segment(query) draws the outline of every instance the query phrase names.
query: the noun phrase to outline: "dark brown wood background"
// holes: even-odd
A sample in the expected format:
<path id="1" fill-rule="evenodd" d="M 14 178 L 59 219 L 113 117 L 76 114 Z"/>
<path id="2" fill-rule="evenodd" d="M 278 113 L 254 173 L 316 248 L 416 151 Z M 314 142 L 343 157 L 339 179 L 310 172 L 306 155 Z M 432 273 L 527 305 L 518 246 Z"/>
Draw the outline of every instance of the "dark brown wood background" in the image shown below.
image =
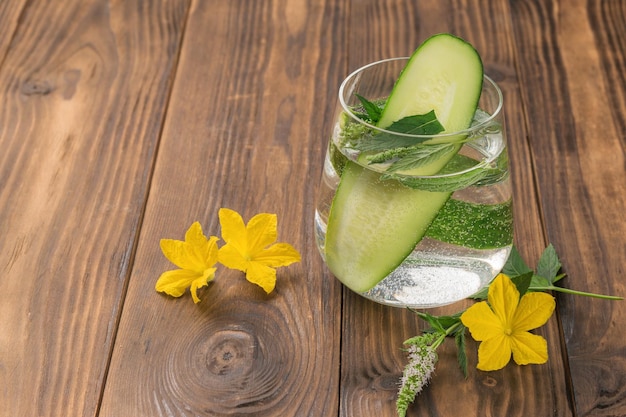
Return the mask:
<path id="1" fill-rule="evenodd" d="M 418 333 L 423 326 L 411 312 L 372 304 L 344 289 L 325 269 L 315 248 L 312 224 L 316 191 L 338 85 L 349 72 L 366 63 L 383 58 L 408 55 L 430 34 L 449 31 L 476 45 L 490 74 L 503 88 L 515 197 L 516 241 L 523 256 L 532 264 L 549 241 L 555 245 L 568 275 L 562 285 L 581 290 L 625 295 L 626 213 L 626 0 L 55 0 L 49 1 L 1 0 L 0 5 L 0 416 L 394 416 L 398 381 L 406 360 L 401 341 Z M 558 295 L 558 312 L 539 332 L 549 340 L 550 362 L 541 366 L 513 366 L 490 373 L 476 371 L 476 345 L 469 342 L 470 374 L 466 381 L 457 369 L 453 343 L 444 344 L 434 380 L 410 410 L 409 416 L 626 416 L 626 303 Z M 201 303 L 195 306 L 188 295 L 177 300 L 154 292 L 155 280 L 172 265 L 160 253 L 159 238 L 182 239 L 189 224 L 198 219 L 207 233 L 217 234 L 219 207 L 235 208 L 247 219 L 259 212 L 278 213 L 280 239 L 296 246 L 303 254 L 302 262 L 279 270 L 277 290 L 269 296 L 247 283 L 239 272 L 220 269 L 214 283 L 200 292 Z M 457 311 L 464 303 L 434 312 Z"/>

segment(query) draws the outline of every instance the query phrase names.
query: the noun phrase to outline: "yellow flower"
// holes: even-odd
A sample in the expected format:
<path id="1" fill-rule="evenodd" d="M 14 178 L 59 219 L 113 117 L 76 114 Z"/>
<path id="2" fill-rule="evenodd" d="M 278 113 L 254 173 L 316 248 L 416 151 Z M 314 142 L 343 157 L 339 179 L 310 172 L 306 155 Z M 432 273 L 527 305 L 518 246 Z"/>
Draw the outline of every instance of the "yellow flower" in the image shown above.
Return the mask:
<path id="1" fill-rule="evenodd" d="M 226 244 L 219 249 L 218 258 L 220 263 L 227 267 L 245 272 L 247 280 L 262 287 L 268 294 L 274 289 L 276 280 L 276 267 L 284 266 L 300 261 L 300 254 L 290 245 L 286 243 L 275 243 L 277 236 L 277 218 L 275 214 L 260 213 L 256 215 L 245 225 L 241 216 L 233 210 L 222 208 L 219 212 L 219 218 L 221 226 L 222 236 Z"/>
<path id="2" fill-rule="evenodd" d="M 180 297 L 189 286 L 195 304 L 200 301 L 197 295 L 197 289 L 207 285 L 215 276 L 218 250 L 217 243 L 218 237 L 212 236 L 208 240 L 204 235 L 199 222 L 194 222 L 186 232 L 184 241 L 169 239 L 161 239 L 160 244 L 162 251 L 166 258 L 181 269 L 164 272 L 157 281 L 155 289 L 160 292 L 164 292 L 175 297 Z"/>
<path id="3" fill-rule="evenodd" d="M 555 309 L 555 300 L 551 295 L 539 292 L 527 293 L 521 297 L 517 289 L 509 277 L 503 274 L 499 274 L 490 285 L 488 293 L 488 303 L 483 301 L 473 305 L 464 312 L 461 317 L 462 323 L 468 327 L 473 338 L 481 343 L 478 350 L 478 369 L 487 371 L 501 369 L 509 362 L 512 354 L 515 362 L 520 365 L 545 363 L 548 359 L 547 342 L 543 337 L 528 332 L 545 324 Z"/>

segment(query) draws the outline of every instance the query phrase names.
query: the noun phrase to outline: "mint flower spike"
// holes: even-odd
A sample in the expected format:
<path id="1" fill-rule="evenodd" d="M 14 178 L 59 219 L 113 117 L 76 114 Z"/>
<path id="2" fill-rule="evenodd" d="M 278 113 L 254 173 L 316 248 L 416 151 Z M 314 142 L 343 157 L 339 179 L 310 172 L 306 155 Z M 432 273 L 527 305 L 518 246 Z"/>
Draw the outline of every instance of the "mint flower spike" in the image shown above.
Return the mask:
<path id="1" fill-rule="evenodd" d="M 428 383 L 435 368 L 438 357 L 436 349 L 441 342 L 436 343 L 439 335 L 435 333 L 427 333 L 410 339 L 404 342 L 409 345 L 408 349 L 409 355 L 409 362 L 405 367 L 403 374 L 396 404 L 398 416 L 405 417 L 409 405 L 414 401 L 416 397 Z"/>

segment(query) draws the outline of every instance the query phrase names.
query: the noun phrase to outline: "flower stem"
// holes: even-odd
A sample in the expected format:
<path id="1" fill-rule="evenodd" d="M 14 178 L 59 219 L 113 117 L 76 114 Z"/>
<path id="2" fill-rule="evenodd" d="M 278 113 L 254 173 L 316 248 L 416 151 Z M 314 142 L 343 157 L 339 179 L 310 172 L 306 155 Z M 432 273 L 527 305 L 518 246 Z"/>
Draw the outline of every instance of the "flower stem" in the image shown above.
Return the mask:
<path id="1" fill-rule="evenodd" d="M 613 300 L 623 300 L 623 297 L 607 295 L 586 292 L 582 291 L 574 290 L 562 287 L 552 286 L 532 286 L 530 289 L 534 291 L 553 291 L 576 295 L 602 299 Z"/>
<path id="2" fill-rule="evenodd" d="M 436 349 L 442 344 L 446 337 L 453 333 L 456 329 L 460 327 L 461 323 L 460 318 L 457 322 L 447 328 L 444 333 L 439 333 L 439 335 L 435 341 L 433 342 L 431 346 L 435 349 Z"/>

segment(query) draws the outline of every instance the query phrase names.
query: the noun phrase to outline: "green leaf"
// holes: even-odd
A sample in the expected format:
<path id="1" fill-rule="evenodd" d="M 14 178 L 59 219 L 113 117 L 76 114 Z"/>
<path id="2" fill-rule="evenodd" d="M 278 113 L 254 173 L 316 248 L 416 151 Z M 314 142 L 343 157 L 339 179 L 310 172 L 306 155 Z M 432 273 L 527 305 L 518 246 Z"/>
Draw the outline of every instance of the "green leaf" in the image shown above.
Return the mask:
<path id="1" fill-rule="evenodd" d="M 443 131 L 444 127 L 438 122 L 434 109 L 429 112 L 421 115 L 416 115 L 408 116 L 394 122 L 386 128 L 386 130 L 399 133 L 415 135 L 434 135 Z"/>
<path id="2" fill-rule="evenodd" d="M 395 180 L 410 188 L 418 189 L 435 192 L 451 192 L 474 185 L 494 183 L 500 181 L 508 175 L 508 171 L 499 166 L 494 166 L 482 164 L 478 161 L 464 155 L 456 154 L 450 160 L 438 173 L 436 176 L 409 176 L 392 173 L 386 173 L 381 176 L 381 180 L 391 179 Z"/>
<path id="3" fill-rule="evenodd" d="M 370 132 L 357 138 L 351 145 L 355 149 L 364 153 L 373 152 L 382 152 L 391 150 L 395 150 L 399 148 L 407 148 L 423 142 L 410 136 L 392 136 L 384 134 L 375 134 Z"/>
<path id="4" fill-rule="evenodd" d="M 468 376 L 468 369 L 466 347 L 466 343 L 465 336 L 466 334 L 465 329 L 467 329 L 462 324 L 455 334 L 455 342 L 457 349 L 457 359 L 461 370 L 465 378 L 469 377 Z"/>
<path id="5" fill-rule="evenodd" d="M 529 289 L 532 290 L 547 288 L 551 286 L 551 282 L 547 279 L 543 277 L 536 274 L 533 274 Z"/>
<path id="6" fill-rule="evenodd" d="M 510 277 L 518 276 L 533 271 L 525 262 L 521 256 L 518 251 L 514 246 L 502 270 L 502 272 Z"/>
<path id="7" fill-rule="evenodd" d="M 486 300 L 488 297 L 488 291 L 489 287 L 487 286 L 485 287 L 476 293 L 470 296 L 469 298 L 480 301 Z"/>
<path id="8" fill-rule="evenodd" d="M 403 169 L 402 165 L 410 167 L 422 165 L 434 159 L 437 159 L 454 149 L 454 145 L 450 144 L 427 145 L 421 144 L 408 147 L 395 148 L 368 155 L 365 158 L 368 163 L 382 163 L 396 159 L 397 160 L 394 164 L 397 168 L 394 170 Z"/>
<path id="9" fill-rule="evenodd" d="M 520 297 L 524 295 L 529 289 L 533 276 L 533 272 L 531 271 L 524 274 L 511 278 L 511 280 L 515 285 L 520 295 Z"/>
<path id="10" fill-rule="evenodd" d="M 402 152 L 401 158 L 393 163 L 387 170 L 387 172 L 394 172 L 413 169 L 422 166 L 426 165 L 445 156 L 447 154 L 455 151 L 455 144 L 439 144 L 437 145 L 419 145 L 408 148 L 404 148 L 404 152 Z"/>
<path id="11" fill-rule="evenodd" d="M 427 313 L 419 312 L 417 312 L 418 316 L 424 320 L 429 323 L 433 330 L 440 333 L 445 333 L 445 328 L 440 322 L 438 317 L 431 315 Z"/>
<path id="12" fill-rule="evenodd" d="M 453 315 L 439 316 L 437 318 L 439 323 L 446 331 L 452 327 L 460 323 L 460 319 L 461 313 L 458 313 Z"/>
<path id="13" fill-rule="evenodd" d="M 537 275 L 538 275 L 546 279 L 552 283 L 554 283 L 558 272 L 561 268 L 561 264 L 555 249 L 552 244 L 549 244 L 543 252 L 538 262 L 537 267 Z"/>
<path id="14" fill-rule="evenodd" d="M 358 98 L 367 114 L 367 116 L 374 124 L 378 122 L 382 113 L 382 108 L 358 94 L 356 94 L 357 99 Z"/>
<path id="15" fill-rule="evenodd" d="M 446 334 L 453 329 L 460 325 L 461 325 L 460 318 L 462 312 L 451 315 L 435 316 L 428 313 L 416 311 L 411 309 L 409 309 L 418 315 L 422 319 L 429 323 L 432 329 L 430 329 L 442 334 Z"/>
<path id="16" fill-rule="evenodd" d="M 388 132 L 382 132 L 377 134 L 373 133 L 368 135 L 363 135 L 358 141 L 353 144 L 354 149 L 364 152 L 378 151 L 387 151 L 393 149 L 410 147 L 430 139 L 428 136 L 421 137 L 407 136 L 400 135 Z M 443 131 L 443 127 L 437 120 L 434 111 L 432 111 L 423 115 L 409 116 L 395 122 L 385 130 L 402 134 L 419 135 L 433 135 Z"/>

